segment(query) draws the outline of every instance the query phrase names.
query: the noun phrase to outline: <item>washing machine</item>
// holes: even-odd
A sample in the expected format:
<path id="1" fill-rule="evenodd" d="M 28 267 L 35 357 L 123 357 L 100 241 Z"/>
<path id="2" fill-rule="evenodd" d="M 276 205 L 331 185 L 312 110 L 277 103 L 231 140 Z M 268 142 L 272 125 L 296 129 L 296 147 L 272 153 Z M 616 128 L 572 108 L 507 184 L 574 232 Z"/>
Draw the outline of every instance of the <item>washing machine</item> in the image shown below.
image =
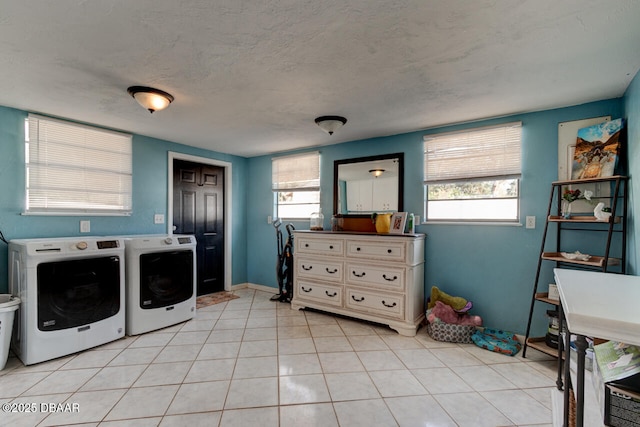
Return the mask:
<path id="1" fill-rule="evenodd" d="M 186 235 L 148 235 L 146 236 L 125 236 L 126 282 L 126 335 L 136 335 L 184 322 L 196 316 L 196 240 L 194 236 Z"/>
<path id="2" fill-rule="evenodd" d="M 8 261 L 9 275 L 9 292 L 22 300 L 15 318 L 11 348 L 26 366 L 49 360 L 101 345 L 122 338 L 125 333 L 125 265 L 124 240 L 119 238 L 73 237 L 64 238 L 10 240 L 9 245 Z"/>

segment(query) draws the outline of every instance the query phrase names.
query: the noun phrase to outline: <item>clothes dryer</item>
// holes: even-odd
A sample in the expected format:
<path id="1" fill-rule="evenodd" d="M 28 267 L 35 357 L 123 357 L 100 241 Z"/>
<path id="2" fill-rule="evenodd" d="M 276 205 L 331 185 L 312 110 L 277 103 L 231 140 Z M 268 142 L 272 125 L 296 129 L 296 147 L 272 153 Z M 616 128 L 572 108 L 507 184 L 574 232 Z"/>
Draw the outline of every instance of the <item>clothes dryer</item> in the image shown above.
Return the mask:
<path id="1" fill-rule="evenodd" d="M 12 345 L 13 350 L 26 366 L 74 353 L 122 338 L 125 332 L 124 240 L 119 238 L 87 237 L 36 239 L 18 239 L 9 241 L 9 292 L 21 299 L 20 308 L 16 314 Z"/>
<path id="2" fill-rule="evenodd" d="M 184 235 L 148 235 L 146 236 L 125 236 L 126 278 L 126 335 L 136 335 L 177 324 L 195 317 L 196 313 L 196 258 L 195 254 L 196 240 L 194 236 Z"/>

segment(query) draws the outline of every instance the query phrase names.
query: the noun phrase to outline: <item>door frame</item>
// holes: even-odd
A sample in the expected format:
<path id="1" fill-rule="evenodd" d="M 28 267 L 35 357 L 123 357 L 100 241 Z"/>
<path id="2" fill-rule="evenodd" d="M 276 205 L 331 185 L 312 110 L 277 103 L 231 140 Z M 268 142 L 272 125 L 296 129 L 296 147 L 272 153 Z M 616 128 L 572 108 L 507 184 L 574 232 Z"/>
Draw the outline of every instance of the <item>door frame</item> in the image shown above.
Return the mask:
<path id="1" fill-rule="evenodd" d="M 215 166 L 224 168 L 224 194 L 223 198 L 224 208 L 223 218 L 224 226 L 224 289 L 227 291 L 231 290 L 232 268 L 231 246 L 232 238 L 232 167 L 232 163 L 214 159 L 169 151 L 168 154 L 168 174 L 167 227 L 167 234 L 173 234 L 173 166 L 174 160 L 183 160 L 202 164 Z"/>

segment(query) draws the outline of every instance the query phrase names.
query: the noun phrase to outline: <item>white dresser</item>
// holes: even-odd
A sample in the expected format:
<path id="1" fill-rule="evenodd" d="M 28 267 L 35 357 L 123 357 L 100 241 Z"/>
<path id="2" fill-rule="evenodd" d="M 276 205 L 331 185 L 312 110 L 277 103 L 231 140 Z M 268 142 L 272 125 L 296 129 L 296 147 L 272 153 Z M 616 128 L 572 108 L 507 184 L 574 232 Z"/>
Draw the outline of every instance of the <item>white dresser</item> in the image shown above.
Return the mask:
<path id="1" fill-rule="evenodd" d="M 330 232 L 294 231 L 294 256 L 295 264 L 293 297 L 291 302 L 292 310 L 308 307 L 388 325 L 402 335 L 414 336 L 425 315 L 424 284 L 424 234 L 400 235 L 383 235 L 366 233 Z"/>

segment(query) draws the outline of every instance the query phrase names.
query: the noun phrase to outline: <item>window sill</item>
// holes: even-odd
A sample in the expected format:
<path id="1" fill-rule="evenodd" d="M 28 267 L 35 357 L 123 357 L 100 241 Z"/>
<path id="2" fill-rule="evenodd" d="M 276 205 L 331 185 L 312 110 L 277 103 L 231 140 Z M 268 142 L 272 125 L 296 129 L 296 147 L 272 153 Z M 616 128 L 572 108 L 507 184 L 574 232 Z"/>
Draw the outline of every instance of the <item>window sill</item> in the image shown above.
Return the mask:
<path id="1" fill-rule="evenodd" d="M 525 224 L 517 221 L 516 222 L 508 221 L 455 221 L 431 221 L 421 222 L 418 226 L 427 225 L 460 225 L 465 226 L 469 225 L 478 226 L 506 226 L 521 227 Z"/>
<path id="2" fill-rule="evenodd" d="M 22 212 L 21 215 L 26 216 L 63 216 L 76 217 L 80 216 L 89 217 L 118 216 L 131 216 L 133 212 Z"/>

